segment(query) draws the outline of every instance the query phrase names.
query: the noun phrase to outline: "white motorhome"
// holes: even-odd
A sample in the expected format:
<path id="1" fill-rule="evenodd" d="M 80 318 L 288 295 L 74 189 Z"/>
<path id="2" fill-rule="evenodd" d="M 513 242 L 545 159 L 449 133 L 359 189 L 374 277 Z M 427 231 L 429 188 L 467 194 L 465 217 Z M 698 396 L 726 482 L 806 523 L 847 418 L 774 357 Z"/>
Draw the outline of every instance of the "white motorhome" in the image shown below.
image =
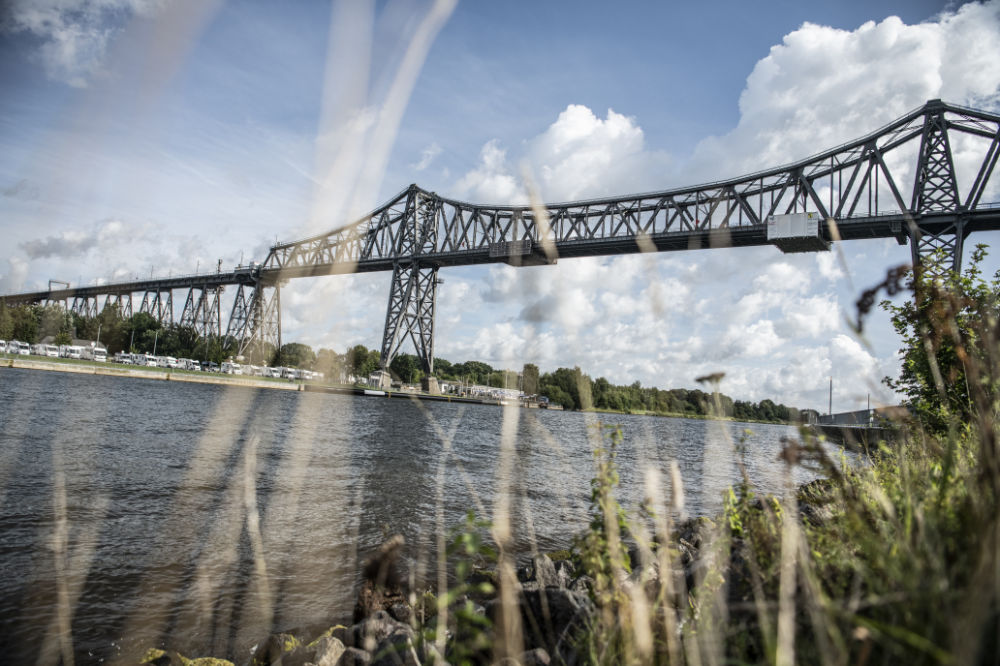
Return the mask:
<path id="1" fill-rule="evenodd" d="M 65 358 L 78 359 L 82 358 L 82 353 L 83 347 L 74 345 L 59 345 L 59 356 Z"/>
<path id="2" fill-rule="evenodd" d="M 31 354 L 34 355 L 45 356 L 46 354 L 45 349 L 45 345 L 40 343 L 32 344 L 30 348 L 31 350 Z"/>
<path id="3" fill-rule="evenodd" d="M 102 347 L 82 347 L 81 358 L 98 362 L 107 362 L 107 350 Z"/>
<path id="4" fill-rule="evenodd" d="M 56 345 L 46 344 L 44 347 L 46 357 L 59 358 L 59 349 Z"/>
<path id="5" fill-rule="evenodd" d="M 220 372 L 226 374 L 241 375 L 243 374 L 243 370 L 240 364 L 226 361 L 221 364 Z"/>

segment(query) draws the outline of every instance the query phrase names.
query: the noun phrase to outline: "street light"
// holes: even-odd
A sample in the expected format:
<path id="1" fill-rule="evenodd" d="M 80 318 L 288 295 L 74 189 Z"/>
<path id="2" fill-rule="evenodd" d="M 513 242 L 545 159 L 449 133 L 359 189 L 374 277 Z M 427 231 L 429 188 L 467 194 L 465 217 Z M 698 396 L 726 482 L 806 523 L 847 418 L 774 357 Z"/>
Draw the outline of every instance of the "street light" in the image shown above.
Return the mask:
<path id="1" fill-rule="evenodd" d="M 157 355 L 156 354 L 156 347 L 158 335 L 158 328 L 155 332 L 154 337 L 154 341 L 153 356 Z"/>

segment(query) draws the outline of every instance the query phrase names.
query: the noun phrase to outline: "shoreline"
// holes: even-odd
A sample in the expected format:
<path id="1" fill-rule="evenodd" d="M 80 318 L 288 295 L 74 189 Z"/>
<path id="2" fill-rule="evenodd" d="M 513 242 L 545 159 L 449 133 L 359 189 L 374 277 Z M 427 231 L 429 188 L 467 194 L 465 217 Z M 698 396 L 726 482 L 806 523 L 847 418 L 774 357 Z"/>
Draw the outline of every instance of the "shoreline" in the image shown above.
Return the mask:
<path id="1" fill-rule="evenodd" d="M 355 386 L 342 386 L 221 374 L 158 369 L 147 369 L 136 366 L 105 365 L 94 362 L 49 361 L 6 356 L 0 358 L 0 367 L 144 379 L 265 389 L 347 395 L 374 398 L 405 399 L 496 406 L 505 406 L 500 401 L 495 400 L 399 391 L 387 391 Z M 812 432 L 853 451 L 865 452 L 875 440 L 892 436 L 894 431 L 885 428 L 812 424 L 804 426 Z M 580 413 L 614 414 L 650 416 L 660 418 L 677 418 L 804 427 L 800 424 L 759 421 L 738 421 L 731 417 L 715 417 L 704 415 L 646 413 L 640 414 L 619 411 L 588 409 Z M 534 409 L 538 407 L 515 404 L 521 408 Z"/>
<path id="2" fill-rule="evenodd" d="M 7 356 L 0 358 L 0 367 L 106 376 L 229 386 L 238 386 L 250 388 L 349 395 L 374 398 L 409 399 L 495 406 L 503 406 L 499 401 L 443 395 L 379 390 L 355 386 L 340 386 L 298 381 L 279 380 L 215 373 L 199 373 L 166 369 L 147 369 L 136 366 L 127 366 L 82 362 L 50 361 Z"/>

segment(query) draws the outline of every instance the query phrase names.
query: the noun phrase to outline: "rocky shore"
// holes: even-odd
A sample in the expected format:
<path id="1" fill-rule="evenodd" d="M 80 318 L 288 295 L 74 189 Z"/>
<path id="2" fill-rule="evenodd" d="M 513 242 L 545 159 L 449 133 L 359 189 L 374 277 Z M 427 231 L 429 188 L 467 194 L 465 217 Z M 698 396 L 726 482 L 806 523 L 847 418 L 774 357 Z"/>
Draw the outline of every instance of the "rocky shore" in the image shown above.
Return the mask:
<path id="1" fill-rule="evenodd" d="M 467 575 L 450 589 L 443 604 L 430 590 L 408 591 L 398 567 L 404 552 L 403 536 L 391 537 L 365 562 L 351 620 L 320 630 L 289 630 L 266 637 L 254 647 L 249 658 L 235 662 L 209 657 L 191 659 L 169 650 L 149 649 L 141 663 L 162 666 L 411 666 L 457 663 L 497 663 L 492 640 L 511 619 L 499 599 L 500 577 L 496 566 L 469 566 Z M 514 622 L 521 651 L 499 660 L 508 666 L 576 665 L 588 662 L 587 642 L 602 610 L 595 604 L 595 580 L 579 570 L 568 552 L 535 555 L 516 566 Z M 624 578 L 617 581 L 617 587 L 627 595 L 642 594 L 651 602 L 665 590 L 674 590 L 672 605 L 680 632 L 689 605 L 688 594 L 709 576 L 720 581 L 716 589 L 730 610 L 730 621 L 747 629 L 757 622 L 752 609 L 753 593 L 743 537 L 729 530 L 722 515 L 713 520 L 703 517 L 686 520 L 672 530 L 669 571 L 661 571 L 660 561 L 632 545 L 628 555 L 630 573 L 620 572 Z M 827 480 L 817 480 L 799 488 L 797 510 L 803 525 L 820 525 L 832 517 L 832 501 Z M 770 513 L 761 499 L 753 499 L 748 507 L 751 514 Z M 439 638 L 439 612 L 447 607 L 444 639 Z"/>
<path id="2" fill-rule="evenodd" d="M 247 660 L 240 663 L 209 657 L 191 659 L 169 650 L 149 649 L 141 663 L 162 666 L 371 666 L 449 664 L 457 654 L 441 653 L 435 643 L 438 627 L 438 599 L 428 590 L 417 596 L 407 591 L 396 568 L 403 551 L 403 538 L 397 535 L 383 544 L 365 563 L 351 623 L 337 624 L 318 633 L 293 629 L 272 635 L 261 641 Z M 582 664 L 581 642 L 599 612 L 593 600 L 594 580 L 579 571 L 565 553 L 535 555 L 516 568 L 516 593 L 521 654 L 503 660 L 510 665 Z M 456 644 L 462 649 L 461 662 L 491 663 L 494 657 L 489 641 L 492 629 L 502 622 L 498 572 L 495 567 L 474 567 L 462 589 L 466 592 L 451 600 L 446 635 L 450 640 L 472 630 L 480 631 L 488 640 L 448 641 L 449 646 Z M 697 518 L 680 526 L 676 533 L 684 568 L 674 574 L 692 582 L 697 568 L 697 551 L 701 543 L 701 527 L 712 522 Z M 649 584 L 660 576 L 655 563 L 645 568 L 639 564 L 637 553 L 633 552 L 633 570 L 629 577 L 630 584 Z M 479 621 L 469 619 L 470 611 Z"/>

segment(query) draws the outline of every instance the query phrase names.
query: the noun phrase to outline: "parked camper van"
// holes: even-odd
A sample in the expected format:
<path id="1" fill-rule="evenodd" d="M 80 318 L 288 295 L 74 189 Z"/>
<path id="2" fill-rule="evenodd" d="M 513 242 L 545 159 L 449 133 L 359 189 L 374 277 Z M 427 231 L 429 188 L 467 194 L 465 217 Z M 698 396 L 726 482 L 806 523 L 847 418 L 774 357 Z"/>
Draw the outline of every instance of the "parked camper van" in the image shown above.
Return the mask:
<path id="1" fill-rule="evenodd" d="M 59 349 L 56 345 L 46 344 L 44 345 L 45 357 L 59 358 Z"/>
<path id="2" fill-rule="evenodd" d="M 107 358 L 107 351 L 104 347 L 83 347 L 81 353 L 81 358 L 99 362 L 106 362 Z"/>

